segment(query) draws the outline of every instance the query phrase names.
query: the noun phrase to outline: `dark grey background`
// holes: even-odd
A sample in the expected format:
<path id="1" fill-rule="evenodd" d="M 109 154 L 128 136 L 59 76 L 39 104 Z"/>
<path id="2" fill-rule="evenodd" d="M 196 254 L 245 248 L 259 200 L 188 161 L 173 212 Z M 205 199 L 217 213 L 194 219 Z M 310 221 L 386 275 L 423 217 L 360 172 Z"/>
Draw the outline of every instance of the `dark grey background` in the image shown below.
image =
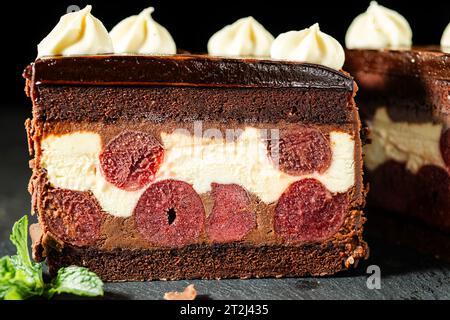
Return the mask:
<path id="1" fill-rule="evenodd" d="M 38 1 L 26 6 L 21 2 L 10 3 L 6 17 L 0 20 L 2 30 L 6 31 L 2 36 L 2 74 L 1 79 L 2 97 L 0 101 L 0 127 L 2 131 L 0 138 L 0 256 L 13 253 L 8 237 L 13 222 L 30 211 L 30 199 L 26 190 L 29 177 L 28 161 L 25 132 L 22 124 L 30 114 L 30 104 L 23 94 L 24 83 L 21 74 L 24 67 L 36 57 L 36 44 L 52 29 L 69 4 L 84 5 L 91 2 L 94 6 L 93 14 L 102 20 L 108 29 L 126 16 L 137 13 L 150 4 L 156 7 L 154 18 L 169 29 L 179 47 L 195 52 L 205 51 L 207 40 L 213 32 L 243 16 L 252 15 L 276 36 L 279 32 L 307 27 L 316 21 L 320 22 L 323 30 L 342 41 L 346 30 L 353 17 L 367 8 L 368 1 L 355 0 L 339 1 L 286 1 L 280 0 L 266 4 L 262 1 L 211 1 L 207 2 L 189 1 L 150 1 L 133 0 L 113 3 L 102 1 Z M 106 298 L 139 299 L 161 299 L 166 291 L 181 290 L 189 283 L 194 283 L 203 298 L 220 299 L 450 299 L 450 267 L 430 257 L 421 255 L 412 250 L 385 241 L 381 238 L 368 236 L 371 247 L 371 258 L 357 269 L 333 277 L 321 278 L 251 280 L 193 281 L 106 284 Z M 428 1 L 415 5 L 409 1 L 379 1 L 403 13 L 413 27 L 415 44 L 437 44 L 446 25 L 450 20 L 450 1 Z M 382 290 L 368 290 L 366 284 L 366 267 L 372 264 L 380 266 L 382 274 Z"/>

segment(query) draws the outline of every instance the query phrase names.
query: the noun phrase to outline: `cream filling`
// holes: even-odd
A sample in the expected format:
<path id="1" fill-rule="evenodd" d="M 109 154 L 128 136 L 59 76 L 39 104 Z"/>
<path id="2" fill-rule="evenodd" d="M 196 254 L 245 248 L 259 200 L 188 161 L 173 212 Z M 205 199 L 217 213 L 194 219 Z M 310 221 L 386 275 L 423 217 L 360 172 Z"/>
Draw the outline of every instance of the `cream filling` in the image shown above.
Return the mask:
<path id="1" fill-rule="evenodd" d="M 254 128 L 246 128 L 236 140 L 230 140 L 212 135 L 196 137 L 181 131 L 170 134 L 162 133 L 161 138 L 164 144 L 165 152 L 164 160 L 154 180 L 175 179 L 191 183 L 198 194 L 210 191 L 212 182 L 239 184 L 256 195 L 265 203 L 274 203 L 291 183 L 307 178 L 314 178 L 320 181 L 332 192 L 346 192 L 354 185 L 355 177 L 354 154 L 355 144 L 352 136 L 342 132 L 330 132 L 332 159 L 330 167 L 322 174 L 317 173 L 301 176 L 292 176 L 279 171 L 267 154 L 267 148 L 260 131 Z M 43 140 L 41 146 L 42 151 L 41 166 L 46 169 L 49 182 L 56 187 L 81 191 L 92 191 L 104 211 L 114 216 L 123 217 L 131 216 L 136 205 L 145 188 L 132 192 L 119 189 L 107 182 L 101 174 L 99 166 L 99 157 L 102 147 L 101 137 L 97 134 L 90 132 L 76 132 L 60 136 L 50 135 Z"/>
<path id="2" fill-rule="evenodd" d="M 440 149 L 440 139 L 443 126 L 441 124 L 425 123 L 418 124 L 405 122 L 395 122 L 391 120 L 385 107 L 378 108 L 373 119 L 369 124 L 371 131 L 371 137 L 372 143 L 364 147 L 364 154 L 365 166 L 370 170 L 374 170 L 380 165 L 389 160 L 394 160 L 401 163 L 405 163 L 407 169 L 415 175 L 422 166 L 429 165 L 434 165 L 439 167 L 446 168 Z"/>

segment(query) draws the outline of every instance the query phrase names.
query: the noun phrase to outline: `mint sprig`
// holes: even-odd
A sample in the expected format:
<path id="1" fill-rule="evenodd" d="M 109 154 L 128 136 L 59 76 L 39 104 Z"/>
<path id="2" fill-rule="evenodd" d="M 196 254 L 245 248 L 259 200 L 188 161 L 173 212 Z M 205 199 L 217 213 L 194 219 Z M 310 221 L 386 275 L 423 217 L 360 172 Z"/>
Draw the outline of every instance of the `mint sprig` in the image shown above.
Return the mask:
<path id="1" fill-rule="evenodd" d="M 28 251 L 28 218 L 25 216 L 14 224 L 10 238 L 17 250 L 17 254 L 11 257 L 7 256 L 0 259 L 0 299 L 17 300 L 26 299 L 32 296 L 42 295 L 44 291 L 44 283 L 42 275 L 42 265 L 31 261 Z"/>
<path id="2" fill-rule="evenodd" d="M 104 293 L 103 288 L 103 283 L 97 275 L 86 268 L 74 266 L 70 266 L 65 268 L 61 268 L 58 272 L 57 276 L 52 283 L 52 285 L 47 293 L 50 298 L 55 294 L 67 293 L 82 296 L 92 297 L 99 296 L 103 296 Z"/>
<path id="3" fill-rule="evenodd" d="M 17 254 L 13 256 L 6 256 L 0 259 L 0 300 L 20 300 L 27 299 L 34 296 L 43 296 L 47 298 L 52 298 L 55 294 L 66 293 L 89 297 L 101 296 L 104 294 L 102 281 L 96 274 L 83 267 L 73 266 L 60 269 L 56 278 L 50 284 L 45 284 L 43 280 L 42 264 L 31 261 L 28 250 L 28 217 L 24 216 L 14 224 L 10 238 L 17 250 Z"/>

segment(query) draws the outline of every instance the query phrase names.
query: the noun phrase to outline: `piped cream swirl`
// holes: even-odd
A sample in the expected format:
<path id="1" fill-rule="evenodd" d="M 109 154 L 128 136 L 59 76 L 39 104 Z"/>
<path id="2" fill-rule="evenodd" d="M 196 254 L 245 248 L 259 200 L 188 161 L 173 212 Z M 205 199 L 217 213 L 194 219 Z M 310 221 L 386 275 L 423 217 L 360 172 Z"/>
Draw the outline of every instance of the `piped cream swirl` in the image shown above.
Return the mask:
<path id="1" fill-rule="evenodd" d="M 252 17 L 246 17 L 238 20 L 234 23 L 225 27 L 214 34 L 208 42 L 208 52 L 210 55 L 221 56 L 249 56 L 262 57 L 270 55 L 270 50 L 274 37 L 257 21 Z"/>
<path id="2" fill-rule="evenodd" d="M 447 52 L 445 53 L 450 53 L 450 23 L 449 23 L 443 33 L 441 40 L 441 45 L 442 51 Z"/>
<path id="3" fill-rule="evenodd" d="M 88 5 L 82 10 L 75 12 L 69 13 L 61 17 L 60 21 L 54 28 L 38 45 L 38 57 L 61 55 L 65 56 L 74 55 L 97 54 L 112 53 L 113 49 L 112 42 L 108 32 L 100 20 L 96 18 L 91 14 L 92 6 Z"/>
<path id="4" fill-rule="evenodd" d="M 357 16 L 350 25 L 346 34 L 345 42 L 348 49 L 373 49 L 410 47 L 412 44 L 412 30 L 407 20 L 397 12 L 377 4 L 378 2 L 372 1 L 367 11 Z"/>
<path id="5" fill-rule="evenodd" d="M 154 11 L 153 7 L 145 9 L 138 15 L 131 16 L 121 21 L 111 30 L 110 35 L 112 39 L 115 53 L 153 54 L 176 54 L 176 45 L 169 31 L 154 20 L 151 15 Z"/>
<path id="6" fill-rule="evenodd" d="M 317 23 L 309 28 L 299 31 L 292 31 L 281 34 L 274 40 L 271 50 L 271 58 L 278 59 L 299 61 L 323 65 L 338 70 L 342 68 L 345 60 L 345 54 L 343 48 L 337 40 L 330 36 L 320 31 L 319 23 L 318 25 Z"/>

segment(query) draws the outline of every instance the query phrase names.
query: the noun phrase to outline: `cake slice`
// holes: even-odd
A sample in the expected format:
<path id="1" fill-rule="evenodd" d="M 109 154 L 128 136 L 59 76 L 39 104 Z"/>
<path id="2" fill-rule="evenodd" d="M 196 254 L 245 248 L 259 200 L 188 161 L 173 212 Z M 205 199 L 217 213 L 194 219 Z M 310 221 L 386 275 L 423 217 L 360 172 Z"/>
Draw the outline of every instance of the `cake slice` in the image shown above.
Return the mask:
<path id="1" fill-rule="evenodd" d="M 356 87 L 349 74 L 317 64 L 247 58 L 229 58 L 194 55 L 93 54 L 80 56 L 47 56 L 39 58 L 25 70 L 26 91 L 33 103 L 33 118 L 26 123 L 30 146 L 33 173 L 30 184 L 34 214 L 38 215 L 41 232 L 35 232 L 33 251 L 35 259 L 46 259 L 52 273 L 62 266 L 75 264 L 87 267 L 108 281 L 202 278 L 206 279 L 319 275 L 328 275 L 350 268 L 367 256 L 368 248 L 362 237 L 364 196 L 359 118 L 354 101 Z"/>
<path id="2" fill-rule="evenodd" d="M 372 3 L 367 12 L 356 18 L 347 35 L 346 69 L 353 75 L 360 89 L 358 101 L 362 117 L 371 131 L 371 143 L 365 147 L 365 165 L 370 186 L 368 201 L 371 206 L 398 213 L 421 223 L 446 231 L 450 231 L 450 87 L 450 55 L 438 47 L 412 47 L 412 33 L 405 19 L 393 11 Z M 374 19 L 378 31 L 390 24 L 382 24 L 380 16 L 397 21 L 395 25 L 399 29 L 382 33 L 386 38 L 380 41 L 383 36 L 375 37 L 365 36 L 357 30 L 368 30 L 363 26 L 365 19 Z M 395 42 L 402 38 L 404 42 Z M 390 48 L 383 48 L 387 43 Z"/>
<path id="3" fill-rule="evenodd" d="M 449 111 L 450 69 L 441 67 L 450 60 L 450 55 L 435 49 L 420 48 L 406 51 L 390 50 L 351 50 L 347 52 L 347 67 L 355 77 L 360 88 L 359 103 L 361 107 L 362 117 L 366 120 L 371 131 L 371 144 L 365 147 L 365 163 L 370 189 L 369 198 L 372 205 L 415 218 L 441 229 L 450 231 L 450 151 Z"/>

